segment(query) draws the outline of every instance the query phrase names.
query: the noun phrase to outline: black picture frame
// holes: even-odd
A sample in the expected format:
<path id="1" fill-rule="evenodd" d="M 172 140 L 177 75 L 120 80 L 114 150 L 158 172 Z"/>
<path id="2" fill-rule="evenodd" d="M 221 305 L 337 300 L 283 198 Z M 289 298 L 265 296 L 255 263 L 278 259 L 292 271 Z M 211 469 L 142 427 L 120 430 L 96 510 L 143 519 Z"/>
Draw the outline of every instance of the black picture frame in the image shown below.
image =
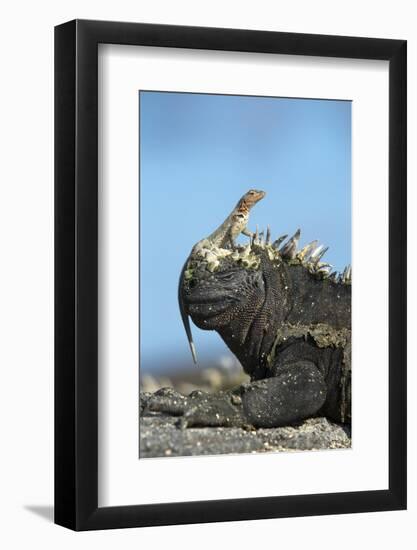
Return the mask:
<path id="1" fill-rule="evenodd" d="M 394 510 L 406 509 L 406 41 L 215 28 L 207 28 L 96 21 L 74 20 L 55 27 L 55 523 L 76 530 L 85 530 L 255 519 Z M 382 60 L 389 61 L 389 476 L 389 488 L 385 490 L 237 499 L 112 507 L 98 507 L 98 349 L 98 288 L 98 45 L 103 43 L 331 57 Z"/>

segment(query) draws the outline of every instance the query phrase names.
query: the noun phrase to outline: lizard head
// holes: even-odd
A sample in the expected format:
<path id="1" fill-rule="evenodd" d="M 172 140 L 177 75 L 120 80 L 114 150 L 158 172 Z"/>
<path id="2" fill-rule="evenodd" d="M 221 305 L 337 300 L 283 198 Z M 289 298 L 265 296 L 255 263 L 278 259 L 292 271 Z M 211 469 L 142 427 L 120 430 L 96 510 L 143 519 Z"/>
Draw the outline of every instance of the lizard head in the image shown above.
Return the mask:
<path id="1" fill-rule="evenodd" d="M 248 211 L 258 202 L 265 197 L 266 193 L 261 190 L 251 189 L 241 198 L 237 204 L 236 209 L 237 211 L 244 210 Z"/>

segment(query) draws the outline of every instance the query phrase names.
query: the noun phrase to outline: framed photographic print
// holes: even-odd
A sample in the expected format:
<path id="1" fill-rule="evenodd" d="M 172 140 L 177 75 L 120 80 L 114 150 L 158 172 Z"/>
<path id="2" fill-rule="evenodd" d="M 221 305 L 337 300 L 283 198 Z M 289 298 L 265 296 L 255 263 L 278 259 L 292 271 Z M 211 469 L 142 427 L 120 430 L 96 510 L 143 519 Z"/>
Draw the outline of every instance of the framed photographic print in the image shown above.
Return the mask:
<path id="1" fill-rule="evenodd" d="M 396 40 L 76 20 L 55 27 L 55 225 L 56 291 L 55 372 L 55 522 L 72 529 L 81 530 L 392 510 L 406 508 L 406 41 Z"/>

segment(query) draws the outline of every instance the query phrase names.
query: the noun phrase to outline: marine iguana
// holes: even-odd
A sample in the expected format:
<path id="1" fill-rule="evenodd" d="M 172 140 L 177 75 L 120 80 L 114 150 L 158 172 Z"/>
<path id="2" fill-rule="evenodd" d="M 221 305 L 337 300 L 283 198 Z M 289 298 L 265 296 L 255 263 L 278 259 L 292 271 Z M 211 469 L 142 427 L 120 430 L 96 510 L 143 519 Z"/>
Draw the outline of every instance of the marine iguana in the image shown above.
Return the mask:
<path id="1" fill-rule="evenodd" d="M 271 244 L 269 230 L 265 242 L 257 233 L 247 246 L 231 245 L 229 249 L 212 246 L 209 252 L 202 248 L 194 249 L 186 263 L 179 280 L 179 298 L 182 310 L 200 329 L 217 331 L 231 351 L 236 355 L 246 373 L 250 375 L 251 382 L 232 391 L 212 395 L 197 392 L 184 397 L 171 389 L 162 389 L 149 399 L 145 405 L 148 410 L 165 412 L 180 416 L 180 426 L 233 426 L 276 427 L 291 424 L 317 414 L 323 415 L 340 422 L 351 422 L 351 270 L 348 266 L 342 274 L 334 273 L 330 265 L 321 261 L 327 249 L 313 241 L 298 252 L 299 230 L 280 248 L 282 237 Z"/>
<path id="2" fill-rule="evenodd" d="M 236 239 L 241 233 L 251 238 L 254 236 L 254 233 L 248 230 L 247 225 L 251 208 L 265 196 L 265 192 L 260 190 L 251 189 L 242 196 L 232 211 L 227 217 L 224 222 L 207 237 L 202 239 L 195 244 L 183 267 L 180 278 L 181 279 L 183 275 L 190 258 L 198 255 L 204 256 L 208 264 L 208 268 L 212 271 L 218 267 L 218 249 L 233 248 Z M 194 363 L 197 363 L 196 353 L 188 317 L 184 309 L 179 287 L 179 292 L 178 296 L 181 316 L 187 336 Z"/>

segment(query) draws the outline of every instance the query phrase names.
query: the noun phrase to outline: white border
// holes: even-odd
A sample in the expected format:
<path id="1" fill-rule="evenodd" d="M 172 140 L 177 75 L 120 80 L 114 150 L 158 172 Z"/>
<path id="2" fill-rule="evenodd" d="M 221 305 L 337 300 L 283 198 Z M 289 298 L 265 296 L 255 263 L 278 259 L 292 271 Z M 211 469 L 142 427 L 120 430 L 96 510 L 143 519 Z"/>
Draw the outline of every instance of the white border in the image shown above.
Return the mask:
<path id="1" fill-rule="evenodd" d="M 99 506 L 136 504 L 380 489 L 388 488 L 388 120 L 388 62 L 169 49 L 131 46 L 101 45 L 99 49 L 100 190 L 99 225 Z M 278 453 L 213 457 L 190 457 L 138 460 L 138 329 L 139 307 L 138 284 L 138 89 L 295 97 L 352 99 L 353 211 L 353 450 L 295 453 Z"/>

